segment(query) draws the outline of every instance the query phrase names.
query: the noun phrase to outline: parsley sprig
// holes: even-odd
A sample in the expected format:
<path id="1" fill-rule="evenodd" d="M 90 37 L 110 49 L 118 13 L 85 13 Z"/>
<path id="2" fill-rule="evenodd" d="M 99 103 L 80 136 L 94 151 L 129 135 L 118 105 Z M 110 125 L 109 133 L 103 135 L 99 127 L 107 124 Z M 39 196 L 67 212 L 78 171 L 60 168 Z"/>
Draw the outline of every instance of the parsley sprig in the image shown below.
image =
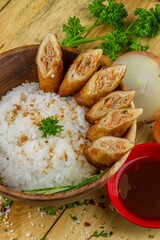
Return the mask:
<path id="1" fill-rule="evenodd" d="M 125 19 L 127 18 L 128 14 L 123 3 L 117 3 L 113 0 L 109 0 L 107 5 L 104 4 L 105 0 L 93 0 L 92 4 L 89 4 L 88 7 L 91 15 L 97 19 L 96 23 L 91 26 L 87 28 L 82 25 L 79 18 L 75 16 L 68 19 L 68 24 L 63 24 L 63 28 L 62 30 L 66 33 L 66 37 L 63 39 L 62 44 L 63 45 L 71 47 L 78 47 L 79 45 L 94 41 L 103 40 L 103 43 L 101 44 L 104 54 L 108 55 L 114 61 L 118 56 L 121 53 L 129 51 L 146 51 L 150 48 L 148 44 L 143 46 L 141 43 L 141 39 L 146 37 L 151 38 L 158 36 L 160 33 L 160 5 L 155 3 L 155 7 L 148 10 L 143 8 L 139 8 L 135 9 L 134 14 L 136 19 L 128 25 L 126 24 Z M 110 33 L 105 36 L 100 36 L 93 38 L 86 38 L 85 35 L 87 33 L 92 29 L 102 24 L 105 24 L 113 29 Z"/>
<path id="2" fill-rule="evenodd" d="M 142 8 L 138 8 L 134 11 L 134 15 L 139 17 L 135 22 L 133 25 L 133 33 L 137 36 L 142 38 L 145 37 L 150 37 L 152 38 L 160 34 L 160 5 L 158 4 L 156 4 L 155 7 L 155 9 L 152 8 L 148 10 Z"/>
<path id="3" fill-rule="evenodd" d="M 56 124 L 59 122 L 57 119 L 53 119 L 53 117 L 48 117 L 45 119 L 41 120 L 41 123 L 39 125 L 39 130 L 41 130 L 43 132 L 42 137 L 47 137 L 49 134 L 49 136 L 54 135 L 54 136 L 59 133 L 63 131 L 63 126 L 59 125 Z"/>

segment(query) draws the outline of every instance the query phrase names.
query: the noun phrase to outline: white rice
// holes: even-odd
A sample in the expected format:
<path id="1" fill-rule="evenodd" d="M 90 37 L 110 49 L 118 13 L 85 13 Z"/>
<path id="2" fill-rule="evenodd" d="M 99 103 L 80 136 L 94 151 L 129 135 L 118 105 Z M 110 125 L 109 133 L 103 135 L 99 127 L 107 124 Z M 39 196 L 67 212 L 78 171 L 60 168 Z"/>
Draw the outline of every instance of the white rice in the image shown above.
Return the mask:
<path id="1" fill-rule="evenodd" d="M 14 89 L 6 94 L 0 101 L 0 176 L 4 185 L 20 190 L 25 189 L 30 189 L 43 188 L 64 185 L 74 185 L 89 177 L 95 172 L 95 168 L 88 164 L 83 153 L 85 142 L 85 138 L 86 132 L 89 126 L 85 119 L 85 108 L 78 106 L 73 97 L 63 98 L 54 93 L 45 93 L 39 90 L 39 83 L 26 83 Z M 46 138 L 42 138 L 42 132 L 38 129 L 38 123 L 43 119 L 50 116 L 59 120 L 58 124 L 63 126 L 64 131 L 63 131 L 55 136 L 50 136 Z"/>

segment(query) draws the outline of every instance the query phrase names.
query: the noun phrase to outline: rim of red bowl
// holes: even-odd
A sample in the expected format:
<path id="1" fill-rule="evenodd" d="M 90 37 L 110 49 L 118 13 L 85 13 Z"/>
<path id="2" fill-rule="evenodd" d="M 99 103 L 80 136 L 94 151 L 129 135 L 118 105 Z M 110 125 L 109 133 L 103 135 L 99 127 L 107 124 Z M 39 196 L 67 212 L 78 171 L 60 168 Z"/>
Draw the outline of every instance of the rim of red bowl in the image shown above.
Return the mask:
<path id="1" fill-rule="evenodd" d="M 160 158 L 160 144 L 156 143 L 142 143 L 144 144 L 135 145 L 133 149 L 131 151 L 127 159 L 123 165 L 115 175 L 107 182 L 106 186 L 109 198 L 114 207 L 120 215 L 121 215 L 128 220 L 137 225 L 149 228 L 160 228 L 160 218 L 159 216 L 159 220 L 150 220 L 141 218 L 129 211 L 125 206 L 120 200 L 118 196 L 118 192 L 117 188 L 118 182 L 117 178 L 119 178 L 125 168 L 126 164 L 128 165 L 128 162 L 131 162 L 138 158 L 152 156 L 157 156 L 157 154 Z"/>

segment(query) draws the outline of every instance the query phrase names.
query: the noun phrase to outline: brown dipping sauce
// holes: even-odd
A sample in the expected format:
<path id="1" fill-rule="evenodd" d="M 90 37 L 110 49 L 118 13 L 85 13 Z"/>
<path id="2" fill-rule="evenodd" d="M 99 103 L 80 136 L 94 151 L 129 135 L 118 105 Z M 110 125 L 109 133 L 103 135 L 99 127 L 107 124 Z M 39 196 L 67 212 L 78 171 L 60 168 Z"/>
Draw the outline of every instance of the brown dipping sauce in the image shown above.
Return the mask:
<path id="1" fill-rule="evenodd" d="M 118 194 L 122 202 L 126 207 L 131 212 L 137 216 L 149 220 L 160 220 L 160 159 L 153 157 L 154 158 L 149 157 L 145 157 L 134 161 L 125 167 L 123 173 L 120 177 L 118 187 Z"/>

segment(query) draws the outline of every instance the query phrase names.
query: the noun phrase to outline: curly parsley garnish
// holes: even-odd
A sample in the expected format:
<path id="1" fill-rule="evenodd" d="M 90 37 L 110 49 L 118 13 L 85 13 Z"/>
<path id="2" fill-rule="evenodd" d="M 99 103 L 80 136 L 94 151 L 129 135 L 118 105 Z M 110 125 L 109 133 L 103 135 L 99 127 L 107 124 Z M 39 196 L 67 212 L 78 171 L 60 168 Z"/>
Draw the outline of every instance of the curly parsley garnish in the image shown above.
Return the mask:
<path id="1" fill-rule="evenodd" d="M 103 53 L 109 56 L 113 60 L 117 59 L 120 54 L 129 51 L 146 51 L 149 49 L 149 45 L 142 45 L 140 40 L 146 37 L 151 38 L 158 36 L 160 33 L 160 5 L 155 3 L 155 7 L 148 10 L 142 8 L 138 8 L 133 12 L 136 19 L 128 24 L 126 20 L 128 13 L 123 3 L 117 3 L 113 0 L 108 0 L 108 5 L 104 4 L 105 0 L 93 0 L 91 4 L 88 5 L 88 8 L 91 15 L 97 19 L 96 23 L 88 27 L 82 26 L 81 22 L 79 18 L 75 16 L 68 19 L 68 24 L 63 24 L 63 28 L 62 30 L 66 33 L 66 37 L 63 39 L 62 44 L 63 45 L 71 47 L 78 47 L 79 45 L 94 41 L 103 40 L 101 47 L 103 49 Z M 112 31 L 105 36 L 100 36 L 89 38 L 84 36 L 92 29 L 105 23 L 107 27 L 112 27 Z"/>
<path id="2" fill-rule="evenodd" d="M 53 117 L 48 117 L 45 119 L 41 120 L 41 123 L 39 125 L 39 131 L 40 129 L 43 133 L 42 137 L 47 137 L 49 134 L 49 136 L 54 135 L 54 136 L 59 133 L 63 131 L 63 126 L 59 125 L 56 124 L 59 122 L 57 119 L 53 119 Z"/>

